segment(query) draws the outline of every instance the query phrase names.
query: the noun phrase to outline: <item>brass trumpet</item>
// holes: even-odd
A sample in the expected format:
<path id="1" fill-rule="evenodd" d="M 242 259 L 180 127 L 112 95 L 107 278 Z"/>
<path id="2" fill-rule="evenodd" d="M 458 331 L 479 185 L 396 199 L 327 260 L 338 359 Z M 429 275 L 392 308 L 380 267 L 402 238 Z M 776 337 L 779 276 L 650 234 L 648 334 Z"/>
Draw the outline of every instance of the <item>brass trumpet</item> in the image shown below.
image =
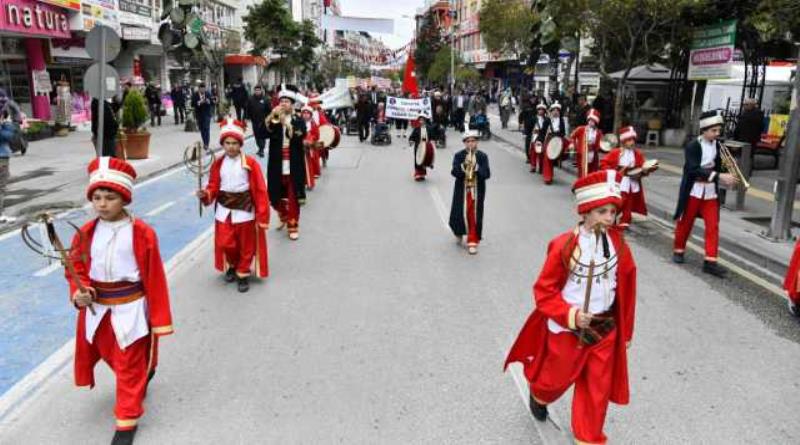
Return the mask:
<path id="1" fill-rule="evenodd" d="M 742 186 L 745 190 L 749 189 L 750 185 L 737 163 L 735 158 L 728 147 L 724 144 L 720 144 L 720 152 L 721 162 L 723 166 L 734 178 L 735 183 Z"/>
<path id="2" fill-rule="evenodd" d="M 284 115 L 285 115 L 281 107 L 277 107 L 272 110 L 266 121 L 270 124 L 276 125 L 281 123 Z"/>
<path id="3" fill-rule="evenodd" d="M 477 178 L 475 170 L 476 170 L 477 162 L 475 152 L 469 150 L 465 159 L 462 165 L 462 169 L 464 170 L 465 174 L 465 186 L 469 188 L 474 188 L 477 184 Z"/>

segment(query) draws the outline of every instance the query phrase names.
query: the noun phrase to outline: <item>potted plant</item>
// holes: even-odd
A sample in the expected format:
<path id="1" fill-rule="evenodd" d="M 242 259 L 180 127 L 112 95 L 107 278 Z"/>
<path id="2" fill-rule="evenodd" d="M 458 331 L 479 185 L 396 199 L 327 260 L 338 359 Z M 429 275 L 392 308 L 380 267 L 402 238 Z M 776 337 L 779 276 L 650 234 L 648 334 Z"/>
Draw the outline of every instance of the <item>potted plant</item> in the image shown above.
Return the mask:
<path id="1" fill-rule="evenodd" d="M 148 112 L 144 97 L 139 91 L 131 89 L 127 94 L 123 104 L 122 125 L 125 137 L 123 142 L 127 159 L 146 159 L 149 154 L 149 148 L 150 134 L 144 127 L 148 117 Z"/>

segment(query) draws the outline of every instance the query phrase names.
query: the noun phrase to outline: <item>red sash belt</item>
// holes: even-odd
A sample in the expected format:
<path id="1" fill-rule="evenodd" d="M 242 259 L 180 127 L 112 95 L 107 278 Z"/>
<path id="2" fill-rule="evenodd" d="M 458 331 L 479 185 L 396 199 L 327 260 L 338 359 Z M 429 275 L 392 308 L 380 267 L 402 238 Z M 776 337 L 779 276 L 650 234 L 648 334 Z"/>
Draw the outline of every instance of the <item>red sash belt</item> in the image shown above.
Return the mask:
<path id="1" fill-rule="evenodd" d="M 95 289 L 96 293 L 95 301 L 100 304 L 112 306 L 124 304 L 138 300 L 144 296 L 144 290 L 142 282 L 130 282 L 126 281 L 114 282 L 106 282 L 92 281 L 91 286 Z"/>

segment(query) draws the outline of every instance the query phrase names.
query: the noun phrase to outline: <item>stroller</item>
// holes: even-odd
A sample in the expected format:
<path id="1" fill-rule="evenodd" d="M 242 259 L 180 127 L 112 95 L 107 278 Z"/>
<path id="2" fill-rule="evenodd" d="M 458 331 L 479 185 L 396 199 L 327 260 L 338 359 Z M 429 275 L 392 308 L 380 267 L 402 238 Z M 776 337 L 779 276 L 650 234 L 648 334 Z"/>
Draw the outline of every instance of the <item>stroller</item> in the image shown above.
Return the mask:
<path id="1" fill-rule="evenodd" d="M 490 124 L 487 117 L 485 113 L 481 113 L 470 116 L 469 128 L 478 131 L 481 139 L 486 140 L 490 139 L 491 135 Z"/>

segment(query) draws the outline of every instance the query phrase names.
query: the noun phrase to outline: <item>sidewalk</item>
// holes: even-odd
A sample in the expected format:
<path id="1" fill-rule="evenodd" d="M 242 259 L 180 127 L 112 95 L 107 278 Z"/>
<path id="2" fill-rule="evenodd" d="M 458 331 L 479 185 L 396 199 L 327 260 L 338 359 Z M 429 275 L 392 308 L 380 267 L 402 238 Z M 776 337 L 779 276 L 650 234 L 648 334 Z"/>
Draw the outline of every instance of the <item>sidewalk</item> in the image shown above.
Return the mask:
<path id="1" fill-rule="evenodd" d="M 11 175 L 6 202 L 6 210 L 9 215 L 20 217 L 16 225 L 0 225 L 0 233 L 11 230 L 23 222 L 27 218 L 45 209 L 62 209 L 78 207 L 86 203 L 83 192 L 87 180 L 86 167 L 95 154 L 90 131 L 77 130 L 64 137 L 55 137 L 30 143 L 26 156 L 14 155 L 10 160 Z M 151 128 L 150 155 L 148 159 L 130 161 L 137 171 L 139 181 L 182 163 L 185 147 L 201 139 L 199 132 L 183 132 L 184 124 L 175 125 L 169 115 L 160 127 Z M 211 145 L 216 147 L 219 132 L 218 125 L 211 124 Z"/>
<path id="2" fill-rule="evenodd" d="M 743 211 L 736 211 L 723 207 L 720 217 L 720 245 L 722 258 L 735 261 L 746 269 L 751 269 L 753 265 L 766 269 L 772 277 L 764 277 L 774 284 L 784 278 L 794 247 L 794 242 L 774 243 L 760 235 L 768 228 L 774 197 L 772 189 L 777 174 L 777 170 L 754 170 Z M 683 164 L 683 152 L 681 147 L 641 147 L 646 158 L 659 160 L 661 168 L 643 182 L 649 214 L 663 224 L 674 227 L 673 216 L 678 195 Z M 492 133 L 498 139 L 522 151 L 525 137 L 517 128 L 516 114 L 510 119 L 508 129 L 502 129 L 498 113 L 492 107 L 489 111 Z M 564 168 L 555 170 L 556 184 L 574 181 L 575 170 L 568 161 Z M 756 166 L 771 166 L 771 158 L 757 157 Z M 702 220 L 698 219 L 693 234 L 702 238 Z M 727 202 L 731 207 L 735 202 L 735 193 L 728 192 Z M 538 176 L 531 175 L 532 182 L 541 181 Z M 800 201 L 795 201 L 795 208 L 800 210 Z M 800 231 L 795 227 L 792 232 L 796 236 Z M 565 179 L 565 170 L 570 173 L 569 179 Z M 730 254 L 739 257 L 731 259 Z"/>

